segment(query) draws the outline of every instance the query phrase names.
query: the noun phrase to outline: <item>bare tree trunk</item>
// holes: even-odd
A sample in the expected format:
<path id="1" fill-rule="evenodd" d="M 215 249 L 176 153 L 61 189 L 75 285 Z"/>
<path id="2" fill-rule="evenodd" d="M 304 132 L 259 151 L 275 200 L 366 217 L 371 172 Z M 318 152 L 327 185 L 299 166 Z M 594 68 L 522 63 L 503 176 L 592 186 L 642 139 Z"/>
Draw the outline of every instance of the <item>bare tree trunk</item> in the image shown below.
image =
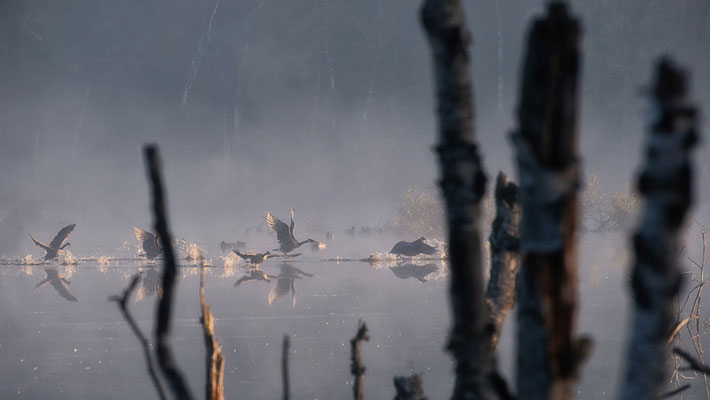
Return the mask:
<path id="1" fill-rule="evenodd" d="M 579 22 L 569 14 L 565 3 L 555 2 L 550 4 L 547 15 L 535 21 L 530 33 L 523 75 L 522 90 L 518 112 L 519 130 L 513 134 L 520 176 L 522 213 L 521 234 L 522 267 L 518 283 L 518 343 L 517 386 L 520 399 L 573 399 L 574 379 L 584 348 L 575 336 L 575 317 L 577 297 L 576 234 L 578 222 L 578 201 L 576 194 L 579 183 L 579 168 L 577 158 L 578 58 Z"/>
<path id="2" fill-rule="evenodd" d="M 492 350 L 496 350 L 507 314 L 515 305 L 515 283 L 518 271 L 519 225 L 521 213 L 518 201 L 518 187 L 501 171 L 497 178 L 495 192 L 496 216 L 493 222 L 489 240 L 491 251 L 490 275 L 486 292 L 486 299 L 489 311 L 489 331 Z"/>
<path id="3" fill-rule="evenodd" d="M 360 350 L 362 341 L 369 341 L 369 336 L 367 327 L 364 322 L 359 321 L 356 336 L 352 338 L 350 342 L 351 346 L 351 372 L 354 376 L 353 391 L 353 396 L 354 400 L 363 400 L 363 379 L 365 371 L 365 367 L 362 361 Z"/>
<path id="4" fill-rule="evenodd" d="M 638 189 L 644 197 L 644 207 L 640 225 L 633 238 L 636 259 L 631 282 L 635 305 L 630 335 L 626 372 L 621 399 L 655 399 L 666 386 L 665 366 L 668 359 L 667 341 L 672 327 L 673 317 L 672 305 L 679 289 L 681 274 L 677 259 L 681 239 L 679 234 L 692 201 L 692 176 L 690 151 L 697 140 L 696 121 L 696 110 L 688 99 L 687 77 L 685 72 L 666 59 L 662 59 L 657 65 L 652 90 L 654 112 L 646 149 L 646 161 L 638 181 Z"/>
<path id="5" fill-rule="evenodd" d="M 200 300 L 202 316 L 201 317 L 201 323 L 203 327 L 203 333 L 206 349 L 206 365 L 205 400 L 224 400 L 223 380 L 224 368 L 224 358 L 221 352 L 221 347 L 214 333 L 214 318 L 210 307 L 207 303 L 205 298 L 204 281 L 205 265 L 201 265 L 200 282 Z"/>
<path id="6" fill-rule="evenodd" d="M 450 299 L 453 317 L 453 323 L 448 348 L 456 362 L 456 381 L 452 399 L 474 399 L 487 398 L 485 391 L 485 377 L 490 364 L 490 346 L 486 338 L 485 328 L 487 320 L 484 298 L 484 283 L 481 256 L 481 237 L 478 224 L 480 217 L 479 203 L 484 194 L 486 180 L 474 138 L 472 87 L 468 49 L 470 35 L 465 23 L 465 14 L 460 0 L 425 0 L 421 12 L 421 18 L 432 51 L 436 92 L 439 139 L 438 151 L 442 176 L 440 184 L 446 204 L 448 227 L 450 278 Z"/>
<path id="7" fill-rule="evenodd" d="M 169 342 L 173 292 L 177 273 L 177 269 L 172 244 L 172 238 L 168 227 L 167 216 L 167 210 L 162 181 L 161 163 L 156 145 L 149 145 L 144 148 L 146 165 L 151 189 L 152 207 L 155 223 L 156 232 L 161 238 L 164 248 L 164 268 L 162 286 L 164 295 L 159 299 L 157 311 L 157 321 L 155 333 L 156 352 L 159 365 L 175 398 L 185 400 L 193 398 L 175 359 Z"/>

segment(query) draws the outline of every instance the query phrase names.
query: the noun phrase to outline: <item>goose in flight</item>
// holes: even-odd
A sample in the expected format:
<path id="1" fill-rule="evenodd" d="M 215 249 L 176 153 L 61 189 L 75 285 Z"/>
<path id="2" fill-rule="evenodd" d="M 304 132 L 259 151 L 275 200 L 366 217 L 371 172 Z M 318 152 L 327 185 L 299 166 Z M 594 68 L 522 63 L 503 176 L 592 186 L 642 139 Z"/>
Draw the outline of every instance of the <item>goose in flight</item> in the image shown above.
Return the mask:
<path id="1" fill-rule="evenodd" d="M 427 239 L 422 236 L 415 241 L 411 242 L 401 241 L 395 244 L 390 253 L 393 254 L 405 256 L 415 256 L 421 254 L 429 255 L 433 255 L 437 253 L 437 249 L 425 243 Z"/>
<path id="2" fill-rule="evenodd" d="M 252 266 L 257 266 L 264 262 L 268 259 L 274 257 L 282 257 L 281 255 L 277 255 L 273 254 L 269 251 L 262 253 L 242 253 L 237 250 L 233 250 L 234 253 L 241 258 L 248 264 Z"/>
<path id="3" fill-rule="evenodd" d="M 40 287 L 49 283 L 59 294 L 60 296 L 69 301 L 74 302 L 78 301 L 71 293 L 68 286 L 70 282 L 60 275 L 56 268 L 45 268 L 46 278 L 36 285 L 34 289 L 35 293 Z"/>
<path id="4" fill-rule="evenodd" d="M 142 249 L 145 253 L 146 259 L 152 260 L 159 256 L 163 250 L 159 243 L 160 239 L 160 235 L 155 235 L 149 232 L 134 226 L 134 233 L 136 238 L 142 245 Z"/>
<path id="5" fill-rule="evenodd" d="M 325 244 L 312 239 L 307 239 L 300 242 L 295 239 L 294 234 L 294 229 L 295 225 L 294 218 L 294 211 L 291 207 L 291 219 L 290 226 L 275 217 L 269 212 L 266 213 L 266 221 L 270 229 L 274 231 L 281 246 L 273 251 L 280 251 L 284 253 L 284 255 L 294 250 L 307 243 L 311 243 L 311 247 L 313 251 L 321 250 L 325 248 Z"/>
<path id="6" fill-rule="evenodd" d="M 45 250 L 46 253 L 44 257 L 44 261 L 50 260 L 56 258 L 63 253 L 65 247 L 69 246 L 70 244 L 67 240 L 74 229 L 76 225 L 72 224 L 61 229 L 54 238 L 49 245 L 47 245 L 37 240 L 30 234 L 31 238 L 35 244 Z"/>

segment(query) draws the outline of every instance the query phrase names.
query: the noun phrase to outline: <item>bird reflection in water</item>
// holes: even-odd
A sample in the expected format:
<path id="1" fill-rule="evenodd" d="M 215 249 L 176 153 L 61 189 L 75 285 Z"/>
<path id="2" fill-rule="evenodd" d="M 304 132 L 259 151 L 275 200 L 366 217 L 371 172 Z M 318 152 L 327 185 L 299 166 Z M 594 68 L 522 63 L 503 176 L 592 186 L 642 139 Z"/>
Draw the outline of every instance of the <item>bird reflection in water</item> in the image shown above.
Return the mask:
<path id="1" fill-rule="evenodd" d="M 142 273 L 142 283 L 141 287 L 137 289 L 134 302 L 138 302 L 146 298 L 153 296 L 157 291 L 158 296 L 162 298 L 161 276 L 160 272 L 154 267 L 152 266 Z"/>
<path id="2" fill-rule="evenodd" d="M 51 284 L 55 291 L 63 298 L 69 301 L 74 302 L 78 301 L 76 297 L 72 295 L 68 287 L 71 283 L 67 280 L 60 274 L 56 268 L 48 267 L 44 269 L 46 274 L 46 278 L 37 284 L 34 289 L 35 292 L 41 287 L 47 284 Z"/>
<path id="3" fill-rule="evenodd" d="M 313 277 L 313 275 L 305 272 L 302 270 L 290 264 L 281 265 L 279 276 L 273 278 L 277 279 L 276 285 L 272 287 L 268 295 L 267 301 L 269 305 L 273 304 L 277 299 L 291 292 L 292 296 L 292 306 L 295 307 L 296 303 L 296 293 L 295 280 L 304 277 Z"/>
<path id="4" fill-rule="evenodd" d="M 434 263 L 430 263 L 421 265 L 410 263 L 405 264 L 401 264 L 390 268 L 394 275 L 401 279 L 415 278 L 416 279 L 423 283 L 427 281 L 426 277 L 431 274 L 437 271 L 438 267 Z"/>
<path id="5" fill-rule="evenodd" d="M 244 276 L 237 280 L 234 285 L 236 287 L 240 286 L 243 282 L 261 281 L 270 282 L 273 277 L 260 270 L 258 266 L 253 266 L 255 267 L 248 268 Z"/>

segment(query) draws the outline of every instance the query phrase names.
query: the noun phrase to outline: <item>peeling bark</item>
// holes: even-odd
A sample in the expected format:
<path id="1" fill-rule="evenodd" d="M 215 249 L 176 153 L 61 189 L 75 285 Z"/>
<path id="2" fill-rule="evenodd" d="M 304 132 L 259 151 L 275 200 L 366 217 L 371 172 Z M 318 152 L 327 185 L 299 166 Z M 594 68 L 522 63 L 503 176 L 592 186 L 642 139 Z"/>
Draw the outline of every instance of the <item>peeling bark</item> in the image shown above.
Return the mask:
<path id="1" fill-rule="evenodd" d="M 193 397 L 174 357 L 170 343 L 170 322 L 172 310 L 173 294 L 177 271 L 172 242 L 172 237 L 169 230 L 167 219 L 167 211 L 162 180 L 161 163 L 156 145 L 146 145 L 144 149 L 145 160 L 151 189 L 152 210 L 155 221 L 154 226 L 157 233 L 162 239 L 164 246 L 164 267 L 162 284 L 163 295 L 159 300 L 157 310 L 157 321 L 155 335 L 156 352 L 159 365 L 175 398 L 182 400 L 192 399 Z"/>
<path id="2" fill-rule="evenodd" d="M 460 0 L 425 0 L 421 12 L 421 21 L 426 32 L 432 53 L 436 94 L 439 144 L 437 148 L 441 170 L 440 186 L 445 200 L 448 228 L 450 279 L 450 299 L 453 321 L 448 347 L 455 360 L 456 380 L 452 399 L 472 399 L 487 398 L 485 390 L 485 376 L 490 365 L 491 353 L 486 338 L 487 315 L 484 300 L 484 283 L 481 252 L 481 237 L 478 224 L 480 219 L 480 201 L 484 194 L 486 180 L 474 137 L 472 86 L 468 48 L 470 35 L 465 23 L 465 14 Z"/>
<path id="3" fill-rule="evenodd" d="M 204 281 L 204 275 L 205 267 L 203 263 L 201 267 L 200 282 L 200 300 L 202 316 L 200 321 L 203 327 L 203 333 L 206 349 L 206 365 L 205 400 L 224 400 L 223 380 L 224 370 L 224 358 L 221 352 L 221 346 L 215 336 L 214 329 L 214 318 L 210 307 L 207 303 L 205 298 Z"/>
<path id="4" fill-rule="evenodd" d="M 635 256 L 631 285 L 634 298 L 634 313 L 630 333 L 625 377 L 621 399 L 656 399 L 666 386 L 665 366 L 668 359 L 668 336 L 674 320 L 673 302 L 678 292 L 681 280 L 681 271 L 676 256 L 681 245 L 680 232 L 692 201 L 692 174 L 690 151 L 697 140 L 696 119 L 697 111 L 688 98 L 688 86 L 686 73 L 666 58 L 657 63 L 652 91 L 653 113 L 645 154 L 645 164 L 638 180 L 638 188 L 644 199 L 643 211 L 639 227 L 633 237 Z"/>
<path id="5" fill-rule="evenodd" d="M 547 15 L 535 21 L 529 36 L 527 54 L 523 71 L 522 89 L 518 112 L 519 130 L 513 134 L 519 173 L 522 216 L 520 229 L 521 239 L 522 264 L 517 286 L 518 296 L 518 329 L 517 384 L 520 399 L 573 399 L 574 379 L 582 358 L 589 348 L 589 340 L 578 340 L 575 335 L 575 320 L 577 297 L 577 257 L 576 234 L 578 222 L 578 200 L 576 194 L 579 184 L 579 169 L 577 157 L 577 128 L 579 49 L 580 26 L 577 20 L 569 14 L 566 3 L 554 2 L 549 5 Z"/>
<path id="6" fill-rule="evenodd" d="M 367 327 L 365 323 L 359 320 L 358 325 L 358 329 L 355 337 L 350 341 L 351 347 L 351 372 L 354 377 L 353 390 L 353 395 L 355 400 L 363 400 L 363 379 L 365 371 L 365 367 L 362 361 L 360 353 L 361 342 L 370 340 Z"/>
<path id="7" fill-rule="evenodd" d="M 493 222 L 489 240 L 491 251 L 491 258 L 490 275 L 486 292 L 486 300 L 489 310 L 488 319 L 489 317 L 488 328 L 492 349 L 496 350 L 507 314 L 512 309 L 515 303 L 515 282 L 518 271 L 519 226 L 521 213 L 518 201 L 518 187 L 501 171 L 497 178 L 495 192 L 496 216 Z"/>

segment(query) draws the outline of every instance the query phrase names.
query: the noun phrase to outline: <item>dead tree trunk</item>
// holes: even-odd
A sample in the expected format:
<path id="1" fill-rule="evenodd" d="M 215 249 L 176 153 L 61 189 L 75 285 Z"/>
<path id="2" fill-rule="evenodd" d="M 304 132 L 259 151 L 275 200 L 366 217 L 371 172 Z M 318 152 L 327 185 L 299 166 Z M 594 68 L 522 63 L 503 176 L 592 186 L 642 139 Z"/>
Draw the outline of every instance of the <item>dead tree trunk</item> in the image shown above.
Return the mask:
<path id="1" fill-rule="evenodd" d="M 209 306 L 206 301 L 205 296 L 204 281 L 205 267 L 203 263 L 201 267 L 200 280 L 200 300 L 202 316 L 201 317 L 201 323 L 203 327 L 203 335 L 206 348 L 206 365 L 205 400 L 224 400 L 223 380 L 224 370 L 224 358 L 221 352 L 221 347 L 214 333 L 214 317 Z"/>
<path id="2" fill-rule="evenodd" d="M 680 247 L 680 232 L 692 200 L 692 175 L 690 151 L 697 140 L 696 121 L 696 110 L 688 99 L 687 75 L 669 60 L 663 59 L 657 64 L 652 91 L 652 99 L 654 112 L 647 143 L 645 165 L 638 180 L 638 189 L 644 197 L 644 208 L 639 228 L 633 237 L 636 258 L 631 283 L 635 303 L 633 320 L 631 328 L 625 379 L 623 384 L 622 399 L 655 399 L 666 385 L 665 365 L 668 359 L 667 341 L 673 322 L 672 303 L 678 292 L 681 279 L 681 273 L 676 256 Z"/>
<path id="3" fill-rule="evenodd" d="M 490 363 L 490 350 L 486 340 L 485 328 L 487 319 L 484 303 L 484 286 L 481 256 L 481 237 L 478 224 L 480 217 L 479 203 L 484 194 L 486 180 L 474 138 L 472 87 L 468 49 L 470 35 L 465 23 L 465 14 L 460 0 L 425 0 L 421 12 L 421 18 L 432 52 L 436 92 L 439 139 L 438 152 L 442 175 L 440 185 L 445 200 L 448 225 L 450 280 L 450 297 L 453 319 L 448 348 L 456 362 L 456 381 L 452 399 L 473 399 L 486 398 L 484 390 L 486 373 Z"/>
<path id="4" fill-rule="evenodd" d="M 507 314 L 512 309 L 515 303 L 515 282 L 518 271 L 519 223 L 521 214 L 518 202 L 518 188 L 504 173 L 500 172 L 497 178 L 495 192 L 496 216 L 493 222 L 489 241 L 491 250 L 490 275 L 486 292 L 486 299 L 489 311 L 488 331 L 490 336 L 491 348 L 496 350 Z"/>
<path id="5" fill-rule="evenodd" d="M 578 203 L 576 192 L 579 185 L 579 169 L 577 157 L 577 130 L 579 42 L 580 30 L 578 21 L 569 15 L 566 3 L 556 2 L 550 4 L 547 15 L 535 21 L 529 36 L 528 47 L 523 73 L 522 91 L 518 111 L 518 131 L 512 135 L 517 154 L 521 189 L 520 193 L 522 206 L 521 237 L 522 266 L 518 282 L 518 327 L 517 386 L 520 399 L 572 399 L 574 380 L 580 357 L 580 344 L 575 336 L 575 317 L 577 290 L 577 276 L 576 265 L 577 249 L 575 235 L 578 223 Z"/>
<path id="6" fill-rule="evenodd" d="M 161 163 L 156 145 L 149 145 L 144 148 L 146 165 L 151 189 L 152 209 L 155 221 L 155 227 L 157 234 L 161 237 L 164 248 L 164 266 L 162 286 L 163 294 L 158 303 L 155 336 L 156 352 L 159 366 L 175 398 L 182 400 L 187 400 L 193 398 L 182 374 L 173 355 L 169 341 L 173 294 L 177 271 L 172 243 L 172 238 L 168 227 L 167 216 L 167 210 L 162 180 Z"/>

